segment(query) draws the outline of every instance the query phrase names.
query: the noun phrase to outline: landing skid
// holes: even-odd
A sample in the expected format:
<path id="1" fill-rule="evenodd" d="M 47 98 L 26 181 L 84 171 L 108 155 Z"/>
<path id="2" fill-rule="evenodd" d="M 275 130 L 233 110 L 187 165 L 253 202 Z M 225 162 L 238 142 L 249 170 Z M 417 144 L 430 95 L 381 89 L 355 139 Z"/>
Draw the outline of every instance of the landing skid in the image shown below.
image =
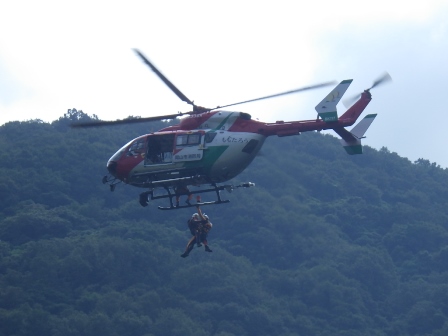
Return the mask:
<path id="1" fill-rule="evenodd" d="M 229 200 L 222 200 L 220 201 L 201 202 L 199 202 L 195 204 L 174 206 L 175 207 L 166 207 L 158 206 L 158 209 L 163 210 L 174 210 L 178 209 L 195 207 L 208 205 L 212 205 L 225 203 L 229 203 L 231 201 Z"/>
<path id="2" fill-rule="evenodd" d="M 149 201 L 151 200 L 168 198 L 170 203 L 168 207 L 159 206 L 158 209 L 163 210 L 174 210 L 193 207 L 226 203 L 230 203 L 230 200 L 224 200 L 221 198 L 220 191 L 225 190 L 231 193 L 234 189 L 243 187 L 244 188 L 248 188 L 256 185 L 251 182 L 246 182 L 236 186 L 232 185 L 225 185 L 219 186 L 214 183 L 212 184 L 212 188 L 197 190 L 190 192 L 193 194 L 197 194 L 209 192 L 215 192 L 217 197 L 217 201 L 202 202 L 200 201 L 194 204 L 178 205 L 173 204 L 173 198 L 177 198 L 175 197 L 185 195 L 184 193 L 179 195 L 172 191 L 170 187 L 164 185 L 164 188 L 167 193 L 163 195 L 154 196 L 154 189 L 140 194 L 139 202 L 143 207 L 147 206 Z"/>

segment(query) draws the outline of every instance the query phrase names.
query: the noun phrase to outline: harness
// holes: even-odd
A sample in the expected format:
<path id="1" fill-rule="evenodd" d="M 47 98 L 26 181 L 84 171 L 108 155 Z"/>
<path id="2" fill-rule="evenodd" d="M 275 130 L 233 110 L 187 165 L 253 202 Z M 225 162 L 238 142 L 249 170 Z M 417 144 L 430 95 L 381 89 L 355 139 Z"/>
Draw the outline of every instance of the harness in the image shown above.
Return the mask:
<path id="1" fill-rule="evenodd" d="M 195 236 L 196 232 L 203 233 L 207 233 L 210 231 L 211 227 L 211 226 L 208 219 L 204 220 L 201 220 L 197 221 L 192 219 L 194 218 L 190 218 L 187 222 L 189 229 L 193 236 L 194 234 Z"/>

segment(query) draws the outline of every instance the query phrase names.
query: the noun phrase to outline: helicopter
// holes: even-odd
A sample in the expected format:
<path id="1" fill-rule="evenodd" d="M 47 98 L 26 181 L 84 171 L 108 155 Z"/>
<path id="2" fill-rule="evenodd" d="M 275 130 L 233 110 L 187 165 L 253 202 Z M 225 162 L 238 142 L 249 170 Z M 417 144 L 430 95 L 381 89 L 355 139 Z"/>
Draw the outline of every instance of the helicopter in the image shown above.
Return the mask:
<path id="1" fill-rule="evenodd" d="M 114 191 L 117 184 L 122 183 L 147 189 L 139 195 L 139 203 L 145 207 L 153 199 L 169 199 L 168 207 L 158 206 L 162 210 L 171 210 L 203 205 L 223 204 L 230 201 L 221 197 L 222 189 L 230 192 L 236 189 L 253 187 L 255 183 L 247 182 L 236 185 L 223 183 L 231 180 L 245 170 L 257 155 L 267 137 L 274 136 L 283 137 L 297 135 L 310 131 L 334 130 L 341 138 L 341 144 L 349 155 L 362 154 L 361 140 L 377 114 L 368 114 L 350 132 L 345 128 L 353 125 L 372 99 L 371 89 L 391 79 L 387 73 L 374 82 L 372 86 L 352 99 L 354 103 L 339 117 L 336 107 L 352 82 L 352 79 L 343 80 L 335 86 L 315 108 L 317 115 L 317 119 L 294 121 L 279 121 L 268 123 L 254 120 L 249 113 L 223 110 L 228 107 L 334 85 L 336 82 L 326 82 L 272 95 L 212 108 L 207 108 L 197 105 L 186 96 L 171 82 L 138 50 L 133 49 L 142 61 L 183 101 L 192 106 L 192 111 L 159 116 L 109 121 L 98 120 L 79 123 L 74 123 L 71 127 L 94 127 L 177 119 L 184 116 L 177 125 L 168 126 L 158 131 L 140 136 L 130 141 L 119 149 L 108 161 L 106 166 L 108 174 L 103 177 L 102 183 L 110 185 L 110 190 Z M 202 203 L 198 195 L 196 204 L 190 204 L 192 193 L 197 194 L 215 191 L 217 200 Z M 179 205 L 180 195 L 189 195 L 185 205 Z M 191 192 L 190 187 L 200 188 Z"/>

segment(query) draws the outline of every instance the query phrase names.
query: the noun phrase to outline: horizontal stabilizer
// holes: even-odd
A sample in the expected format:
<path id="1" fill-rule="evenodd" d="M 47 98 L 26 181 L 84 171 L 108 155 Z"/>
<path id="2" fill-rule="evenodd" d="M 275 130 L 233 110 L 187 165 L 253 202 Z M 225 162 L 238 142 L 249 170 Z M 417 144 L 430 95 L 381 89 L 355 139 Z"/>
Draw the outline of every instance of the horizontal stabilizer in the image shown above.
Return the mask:
<path id="1" fill-rule="evenodd" d="M 341 143 L 348 154 L 353 155 L 358 154 L 362 154 L 362 147 L 361 140 L 364 136 L 365 133 L 377 115 L 375 114 L 370 114 L 365 117 L 350 131 L 349 131 L 344 128 L 335 128 L 334 131 L 343 139 L 340 139 Z"/>
<path id="2" fill-rule="evenodd" d="M 377 115 L 378 114 L 370 114 L 366 116 L 349 132 L 359 139 L 361 139 Z"/>
<path id="3" fill-rule="evenodd" d="M 318 115 L 323 121 L 328 122 L 334 122 L 338 121 L 337 109 L 336 106 L 352 82 L 353 80 L 345 80 L 340 83 L 320 102 L 315 108 L 318 113 Z"/>

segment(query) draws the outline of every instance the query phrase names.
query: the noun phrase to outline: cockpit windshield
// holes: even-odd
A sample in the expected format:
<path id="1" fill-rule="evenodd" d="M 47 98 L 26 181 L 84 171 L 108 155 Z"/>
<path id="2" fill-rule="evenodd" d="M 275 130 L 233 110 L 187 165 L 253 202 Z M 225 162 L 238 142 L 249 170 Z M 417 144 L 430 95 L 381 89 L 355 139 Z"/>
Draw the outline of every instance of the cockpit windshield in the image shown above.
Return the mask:
<path id="1" fill-rule="evenodd" d="M 118 161 L 123 154 L 126 150 L 128 147 L 134 140 L 131 140 L 116 152 L 109 160 L 110 161 Z"/>

